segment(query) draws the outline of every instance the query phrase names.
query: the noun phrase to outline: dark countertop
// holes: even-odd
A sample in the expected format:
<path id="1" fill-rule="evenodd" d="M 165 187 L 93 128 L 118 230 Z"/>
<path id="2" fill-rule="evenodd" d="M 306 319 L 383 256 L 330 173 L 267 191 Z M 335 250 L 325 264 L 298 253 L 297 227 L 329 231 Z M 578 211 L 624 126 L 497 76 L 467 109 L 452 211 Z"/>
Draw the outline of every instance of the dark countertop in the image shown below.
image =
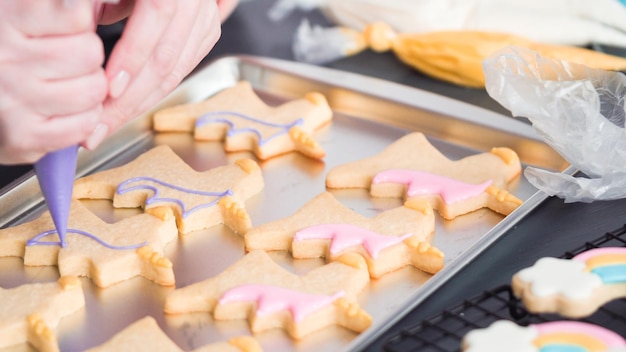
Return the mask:
<path id="1" fill-rule="evenodd" d="M 435 315 L 467 298 L 499 285 L 508 283 L 512 275 L 518 270 L 533 264 L 539 258 L 545 256 L 560 256 L 565 251 L 578 246 L 626 223 L 626 200 L 566 204 L 559 198 L 549 198 L 478 257 L 411 312 L 400 320 L 367 348 L 368 352 L 381 350 L 385 337 L 405 327 Z M 294 59 L 291 50 L 291 37 L 303 17 L 307 17 L 314 23 L 327 23 L 323 16 L 316 12 L 305 13 L 298 11 L 279 23 L 270 22 L 266 14 L 268 8 L 275 1 L 269 0 L 243 1 L 224 26 L 221 40 L 205 61 L 209 62 L 219 57 L 237 54 L 250 54 L 285 59 Z M 402 64 L 391 54 L 380 54 L 365 52 L 356 56 L 343 59 L 327 65 L 329 67 L 376 77 L 438 93 L 505 114 L 510 114 L 489 97 L 484 90 L 457 87 L 428 78 Z M 4 186 L 30 169 L 28 165 L 17 167 L 0 167 L 0 187 Z"/>

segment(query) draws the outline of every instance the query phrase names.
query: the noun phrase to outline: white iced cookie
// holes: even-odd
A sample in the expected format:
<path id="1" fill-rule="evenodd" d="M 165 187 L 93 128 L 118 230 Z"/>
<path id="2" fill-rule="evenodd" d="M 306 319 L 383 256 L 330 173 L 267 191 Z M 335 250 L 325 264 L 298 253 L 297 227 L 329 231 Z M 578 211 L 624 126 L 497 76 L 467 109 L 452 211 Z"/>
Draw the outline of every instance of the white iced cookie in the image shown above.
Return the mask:
<path id="1" fill-rule="evenodd" d="M 618 334 L 601 326 L 579 321 L 556 321 L 530 325 L 526 327 L 520 326 L 508 320 L 498 320 L 486 328 L 474 330 L 465 335 L 462 341 L 463 352 L 499 352 L 503 351 L 514 352 L 567 351 L 621 352 L 626 352 L 626 341 Z"/>
<path id="2" fill-rule="evenodd" d="M 515 295 L 521 299 L 528 310 L 535 313 L 558 313 L 564 316 L 577 318 L 590 315 L 607 302 L 620 297 L 626 297 L 626 248 L 620 247 L 608 247 L 588 250 L 577 255 L 571 259 L 541 258 L 531 267 L 523 269 L 514 275 L 512 279 L 512 287 Z"/>

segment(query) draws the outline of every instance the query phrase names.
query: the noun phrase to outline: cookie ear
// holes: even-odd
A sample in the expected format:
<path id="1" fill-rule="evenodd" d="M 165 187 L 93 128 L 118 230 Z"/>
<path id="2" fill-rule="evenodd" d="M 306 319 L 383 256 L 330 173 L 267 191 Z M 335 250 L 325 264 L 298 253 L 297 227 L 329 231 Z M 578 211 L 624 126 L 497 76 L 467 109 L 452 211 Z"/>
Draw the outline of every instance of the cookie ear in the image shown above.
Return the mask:
<path id="1" fill-rule="evenodd" d="M 304 155 L 316 159 L 322 159 L 326 154 L 324 150 L 318 142 L 310 135 L 304 131 L 300 128 L 296 126 L 297 127 L 292 127 L 289 131 L 289 135 L 294 143 L 295 149 Z"/>

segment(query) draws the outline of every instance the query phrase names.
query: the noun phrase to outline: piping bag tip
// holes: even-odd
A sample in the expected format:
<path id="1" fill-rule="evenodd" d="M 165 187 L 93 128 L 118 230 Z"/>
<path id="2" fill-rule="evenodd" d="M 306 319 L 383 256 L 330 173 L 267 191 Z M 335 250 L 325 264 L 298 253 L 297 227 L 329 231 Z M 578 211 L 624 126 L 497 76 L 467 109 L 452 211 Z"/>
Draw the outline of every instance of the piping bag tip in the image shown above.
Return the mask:
<path id="1" fill-rule="evenodd" d="M 65 237 L 67 230 L 74 180 L 76 172 L 78 145 L 74 145 L 63 149 L 48 153 L 34 164 L 34 168 L 42 192 L 56 229 L 60 242 L 61 247 L 65 247 L 66 242 Z"/>

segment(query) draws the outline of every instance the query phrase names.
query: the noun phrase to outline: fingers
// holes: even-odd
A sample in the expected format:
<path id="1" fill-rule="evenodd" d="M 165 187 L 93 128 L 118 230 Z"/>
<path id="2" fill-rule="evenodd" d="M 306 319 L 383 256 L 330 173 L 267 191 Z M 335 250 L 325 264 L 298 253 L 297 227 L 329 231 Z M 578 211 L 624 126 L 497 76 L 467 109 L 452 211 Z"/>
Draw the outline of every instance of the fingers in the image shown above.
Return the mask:
<path id="1" fill-rule="evenodd" d="M 32 163 L 42 157 L 45 153 L 79 143 L 89 136 L 96 127 L 102 112 L 102 104 L 76 114 L 48 118 L 30 112 L 24 109 L 17 109 L 12 112 L 21 118 L 9 122 L 0 120 L 0 163 L 11 164 Z"/>
<path id="2" fill-rule="evenodd" d="M 2 19 L 28 36 L 40 36 L 72 34 L 79 32 L 89 31 L 93 30 L 93 1 L 77 0 L 4 0 L 0 2 Z"/>
<path id="3" fill-rule="evenodd" d="M 25 40 L 22 46 L 23 52 L 20 64 L 25 66 L 35 76 L 44 80 L 50 80 L 83 75 L 92 73 L 101 67 L 104 61 L 104 51 L 102 41 L 95 32 L 85 32 L 80 34 L 69 36 L 36 37 Z"/>
<path id="4" fill-rule="evenodd" d="M 108 84 L 102 64 L 104 57 L 103 44 L 95 33 L 93 10 L 93 1 L 83 0 L 0 0 L 0 163 L 16 163 L 33 162 L 47 152 L 81 142 L 94 131 L 102 113 L 102 105 L 108 91 Z"/>
<path id="5" fill-rule="evenodd" d="M 170 93 L 212 48 L 221 34 L 219 13 L 215 1 L 190 0 L 178 3 L 175 16 L 161 36 L 150 55 L 139 69 L 127 69 L 127 60 L 123 59 L 122 50 L 113 52 L 110 60 L 114 59 L 113 55 L 117 54 L 115 65 L 110 61 L 106 68 L 110 84 L 109 96 L 105 102 L 102 121 L 110 131 L 117 129 L 120 125 L 146 111 L 166 95 Z M 94 138 L 87 139 L 85 146 L 91 149 L 101 142 L 101 138 Z M 115 83 L 119 76 L 113 77 L 112 72 L 117 71 L 130 73 Z M 127 36 L 133 35 L 127 27 L 125 31 Z M 132 56 L 131 51 L 124 54 Z M 123 83 L 114 88 L 121 80 Z"/>
<path id="6" fill-rule="evenodd" d="M 116 44 L 109 59 L 106 70 L 110 85 L 109 94 L 114 98 L 120 96 L 129 84 L 130 80 L 137 76 L 145 65 L 154 54 L 155 50 L 176 12 L 178 2 L 169 0 L 136 0 L 134 8 L 120 39 Z"/>
<path id="7" fill-rule="evenodd" d="M 84 110 L 88 110 L 101 103 L 105 100 L 108 88 L 106 78 L 103 71 L 99 70 L 90 74 L 83 75 L 68 79 L 43 81 L 35 81 L 30 84 L 24 84 L 18 88 L 14 89 L 14 93 L 20 95 L 22 104 L 29 107 L 34 112 L 46 116 L 51 116 L 71 114 L 75 114 Z M 37 95 L 32 93 L 37 91 Z"/>

